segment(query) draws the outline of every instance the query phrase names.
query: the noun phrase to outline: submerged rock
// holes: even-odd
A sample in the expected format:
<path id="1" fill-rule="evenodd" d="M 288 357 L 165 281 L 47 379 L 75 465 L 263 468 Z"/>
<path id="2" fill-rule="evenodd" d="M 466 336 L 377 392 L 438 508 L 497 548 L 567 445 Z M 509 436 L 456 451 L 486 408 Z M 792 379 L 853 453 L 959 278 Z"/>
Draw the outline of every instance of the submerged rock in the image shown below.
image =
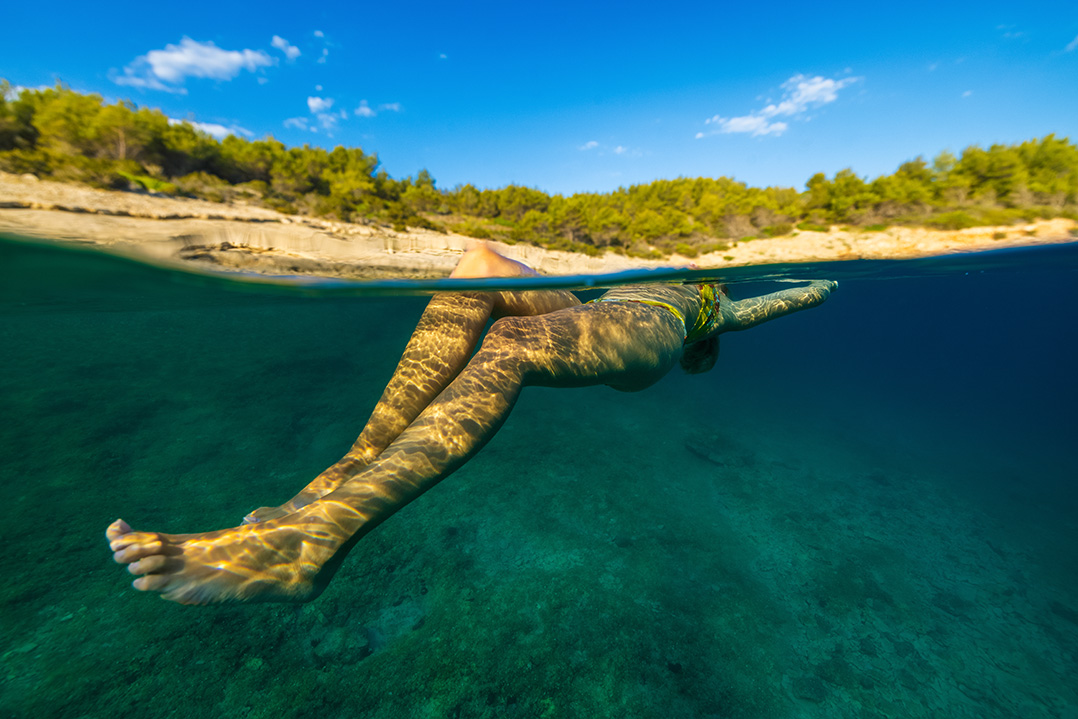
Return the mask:
<path id="1" fill-rule="evenodd" d="M 813 676 L 807 677 L 799 677 L 792 679 L 790 683 L 792 691 L 796 697 L 815 703 L 822 703 L 827 697 L 829 692 L 824 682 L 817 677 Z"/>

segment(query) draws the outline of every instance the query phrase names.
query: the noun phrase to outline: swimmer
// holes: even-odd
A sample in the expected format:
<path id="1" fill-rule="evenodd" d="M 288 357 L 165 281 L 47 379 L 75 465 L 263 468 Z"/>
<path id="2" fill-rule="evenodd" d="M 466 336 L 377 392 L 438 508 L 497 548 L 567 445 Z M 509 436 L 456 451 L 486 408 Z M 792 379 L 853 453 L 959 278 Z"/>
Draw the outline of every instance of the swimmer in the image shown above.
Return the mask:
<path id="1" fill-rule="evenodd" d="M 823 303 L 837 284 L 815 280 L 807 285 L 734 302 L 720 285 L 649 285 L 618 287 L 584 305 L 570 292 L 552 290 L 448 293 L 436 295 L 428 305 L 368 423 L 348 453 L 284 505 L 254 510 L 236 527 L 192 535 L 136 531 L 120 518 L 109 526 L 106 534 L 115 560 L 136 576 L 133 587 L 185 605 L 245 601 L 308 601 L 321 594 L 356 541 L 467 462 L 502 426 L 524 386 L 579 387 L 604 384 L 623 391 L 637 391 L 652 385 L 678 363 L 689 373 L 708 371 L 717 361 L 719 334 L 741 330 Z M 530 268 L 480 245 L 466 252 L 451 276 L 460 278 L 515 277 L 537 274 Z M 496 318 L 479 345 L 484 328 L 491 317 Z"/>

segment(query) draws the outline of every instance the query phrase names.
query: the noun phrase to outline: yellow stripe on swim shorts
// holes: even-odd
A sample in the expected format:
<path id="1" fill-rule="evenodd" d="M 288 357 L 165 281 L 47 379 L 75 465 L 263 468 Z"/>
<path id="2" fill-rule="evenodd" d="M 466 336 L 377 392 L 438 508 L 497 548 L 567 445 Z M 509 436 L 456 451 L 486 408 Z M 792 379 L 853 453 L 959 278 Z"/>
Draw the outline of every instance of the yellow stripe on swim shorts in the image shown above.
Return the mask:
<path id="1" fill-rule="evenodd" d="M 685 344 L 690 344 L 706 337 L 714 331 L 718 324 L 720 317 L 719 306 L 721 291 L 713 284 L 698 285 L 701 298 L 701 308 L 692 329 L 686 333 Z"/>

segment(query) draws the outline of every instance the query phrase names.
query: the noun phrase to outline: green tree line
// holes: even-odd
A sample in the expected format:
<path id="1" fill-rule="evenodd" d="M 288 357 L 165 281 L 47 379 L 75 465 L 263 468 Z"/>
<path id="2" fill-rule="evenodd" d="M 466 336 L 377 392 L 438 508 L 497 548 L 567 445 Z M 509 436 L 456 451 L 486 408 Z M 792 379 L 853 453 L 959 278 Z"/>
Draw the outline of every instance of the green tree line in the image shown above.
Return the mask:
<path id="1" fill-rule="evenodd" d="M 243 201 L 280 210 L 342 220 L 458 231 L 472 236 L 594 253 L 610 250 L 652 257 L 675 252 L 688 256 L 725 247 L 729 242 L 843 225 L 875 231 L 896 224 L 956 229 L 980 225 L 1004 225 L 1057 216 L 1078 218 L 1078 148 L 1067 139 L 1048 136 L 1013 145 L 969 146 L 958 156 L 943 151 L 929 163 L 922 156 L 902 164 L 894 173 L 869 180 L 846 168 L 829 178 L 821 172 L 808 179 L 805 191 L 778 187 L 756 188 L 726 177 L 659 180 L 606 193 L 581 193 L 565 196 L 519 186 L 480 190 L 470 184 L 442 190 L 426 170 L 397 181 L 380 168 L 377 156 L 356 148 L 288 147 L 271 137 L 252 140 L 230 134 L 220 141 L 189 123 L 172 120 L 158 110 L 138 107 L 129 101 L 106 104 L 100 96 L 77 93 L 59 84 L 53 88 L 13 92 L 7 81 L 0 81 L 0 166 L 2 170 L 116 189 L 139 189 L 218 201 Z"/>

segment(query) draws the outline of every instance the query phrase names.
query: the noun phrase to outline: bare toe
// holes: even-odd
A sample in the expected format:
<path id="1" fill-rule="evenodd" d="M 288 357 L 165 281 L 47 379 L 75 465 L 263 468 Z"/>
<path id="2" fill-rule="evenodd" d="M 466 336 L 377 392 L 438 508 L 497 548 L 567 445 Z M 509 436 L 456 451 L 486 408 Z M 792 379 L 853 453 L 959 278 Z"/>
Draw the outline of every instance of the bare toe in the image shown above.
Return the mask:
<path id="1" fill-rule="evenodd" d="M 140 591 L 145 591 L 160 592 L 165 590 L 171 581 L 169 577 L 165 575 L 152 574 L 140 577 L 133 582 L 131 586 Z"/>
<path id="2" fill-rule="evenodd" d="M 149 574 L 162 571 L 166 566 L 168 558 L 160 554 L 156 554 L 144 558 L 132 563 L 128 567 L 128 571 L 133 574 L 140 575 Z"/>
<path id="3" fill-rule="evenodd" d="M 122 536 L 131 532 L 132 531 L 129 525 L 121 519 L 117 519 L 111 524 L 109 526 L 106 531 L 106 536 L 110 543 Z"/>
<path id="4" fill-rule="evenodd" d="M 114 560 L 119 563 L 127 564 L 149 556 L 162 553 L 164 547 L 160 535 L 143 533 L 139 533 L 125 536 L 112 545 Z M 127 541 L 127 537 L 134 537 L 133 541 Z"/>

